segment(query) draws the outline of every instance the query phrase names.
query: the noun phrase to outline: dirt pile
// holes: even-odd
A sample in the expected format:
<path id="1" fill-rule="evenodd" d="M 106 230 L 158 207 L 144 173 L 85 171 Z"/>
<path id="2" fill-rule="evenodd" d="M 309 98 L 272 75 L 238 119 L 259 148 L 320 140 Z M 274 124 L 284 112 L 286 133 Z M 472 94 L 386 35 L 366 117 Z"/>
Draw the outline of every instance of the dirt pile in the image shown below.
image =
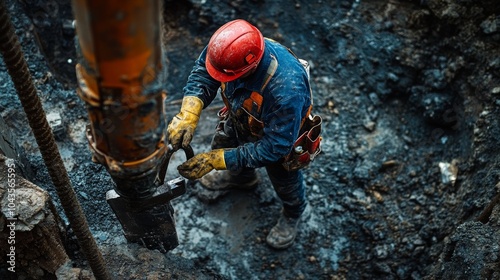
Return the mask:
<path id="1" fill-rule="evenodd" d="M 500 29 L 499 8 L 495 0 L 481 2 L 457 0 L 397 1 L 283 1 L 175 1 L 165 0 L 164 38 L 169 76 L 166 88 L 169 94 L 165 108 L 168 120 L 179 110 L 182 89 L 194 61 L 212 34 L 220 25 L 234 18 L 244 18 L 260 27 L 265 37 L 273 38 L 292 48 L 297 55 L 311 62 L 315 108 L 324 118 L 323 152 L 305 172 L 308 198 L 311 206 L 311 218 L 302 225 L 296 245 L 285 251 L 275 251 L 265 245 L 265 236 L 276 220 L 281 207 L 264 172 L 260 170 L 262 182 L 254 192 L 227 192 L 208 200 L 200 194 L 197 184 L 190 187 L 187 194 L 174 201 L 180 246 L 165 256 L 125 242 L 119 225 L 105 201 L 104 193 L 113 186 L 104 168 L 91 162 L 90 155 L 83 133 L 87 118 L 84 106 L 68 82 L 58 80 L 59 70 L 76 61 L 69 51 L 63 61 L 49 61 L 50 69 L 34 39 L 40 30 L 18 2 L 7 1 L 47 113 L 56 112 L 62 114 L 66 133 L 57 143 L 96 240 L 103 249 L 111 271 L 117 278 L 126 275 L 131 279 L 176 277 L 246 279 L 499 279 L 498 263 L 499 209 L 491 206 L 491 212 L 482 212 L 498 191 L 496 186 L 499 180 L 497 143 L 500 136 L 499 116 L 500 94 Z M 0 64 L 0 87 L 4 93 L 0 101 L 0 112 L 26 153 L 36 173 L 34 182 L 51 193 L 57 206 L 58 201 L 4 66 Z M 204 113 L 193 144 L 196 153 L 208 150 L 217 112 L 222 103 L 217 99 Z M 68 240 L 68 253 L 77 267 L 87 268 L 73 238 Z M 167 176 L 176 177 L 175 166 L 185 159 L 176 153 Z M 65 12 L 64 3 L 49 1 Z"/>

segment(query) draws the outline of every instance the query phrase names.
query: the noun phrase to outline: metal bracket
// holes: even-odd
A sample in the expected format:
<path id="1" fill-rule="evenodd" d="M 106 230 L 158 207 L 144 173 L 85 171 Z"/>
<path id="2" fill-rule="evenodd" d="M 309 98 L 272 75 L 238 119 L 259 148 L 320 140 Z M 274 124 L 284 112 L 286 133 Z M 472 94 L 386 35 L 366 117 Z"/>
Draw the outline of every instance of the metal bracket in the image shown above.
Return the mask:
<path id="1" fill-rule="evenodd" d="M 132 200 L 121 197 L 115 190 L 111 190 L 106 193 L 106 199 L 122 226 L 123 232 L 128 242 L 138 243 L 150 249 L 156 249 L 164 253 L 175 248 L 179 244 L 175 227 L 174 210 L 169 201 L 185 193 L 185 180 L 180 177 L 169 181 L 158 188 L 152 197 L 146 199 L 136 200 Z"/>
<path id="2" fill-rule="evenodd" d="M 128 242 L 138 243 L 150 249 L 156 249 L 163 253 L 173 249 L 178 246 L 178 240 L 175 226 L 174 211 L 170 201 L 182 195 L 186 192 L 186 181 L 181 177 L 176 178 L 165 183 L 164 181 L 165 175 L 171 156 L 175 151 L 170 148 L 162 161 L 155 183 L 157 186 L 155 193 L 150 197 L 141 199 L 133 199 L 120 196 L 115 190 L 111 190 L 106 193 L 106 200 L 121 223 L 124 234 Z M 187 159 L 193 156 L 192 147 L 185 149 Z"/>

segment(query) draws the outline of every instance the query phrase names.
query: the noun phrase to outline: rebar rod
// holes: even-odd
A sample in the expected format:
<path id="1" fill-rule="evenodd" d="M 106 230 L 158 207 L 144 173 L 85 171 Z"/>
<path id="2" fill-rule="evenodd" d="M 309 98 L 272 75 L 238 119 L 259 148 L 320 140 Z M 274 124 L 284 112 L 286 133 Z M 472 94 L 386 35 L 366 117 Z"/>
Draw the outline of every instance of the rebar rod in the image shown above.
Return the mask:
<path id="1" fill-rule="evenodd" d="M 111 279 L 105 265 L 104 259 L 89 229 L 88 224 L 70 181 L 69 177 L 65 168 L 50 127 L 48 123 L 25 59 L 6 6 L 4 0 L 0 0 L 0 50 L 7 68 L 27 117 L 30 126 L 33 132 L 49 174 L 59 197 L 65 213 L 76 236 L 83 252 L 86 257 L 96 279 Z"/>

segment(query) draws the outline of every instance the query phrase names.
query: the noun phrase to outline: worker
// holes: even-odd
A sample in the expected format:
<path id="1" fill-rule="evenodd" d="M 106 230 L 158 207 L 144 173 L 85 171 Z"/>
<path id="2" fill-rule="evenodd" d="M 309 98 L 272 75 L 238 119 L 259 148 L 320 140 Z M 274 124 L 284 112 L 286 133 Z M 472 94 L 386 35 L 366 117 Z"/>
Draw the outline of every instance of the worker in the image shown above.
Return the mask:
<path id="1" fill-rule="evenodd" d="M 168 125 L 169 141 L 175 150 L 187 146 L 191 141 L 201 113 L 214 99 L 219 91 L 226 106 L 218 113 L 221 120 L 212 139 L 212 151 L 196 155 L 178 167 L 179 174 L 189 179 L 200 179 L 200 183 L 209 190 L 243 189 L 250 190 L 256 188 L 258 183 L 256 168 L 265 167 L 270 180 L 283 205 L 281 213 L 276 225 L 269 231 L 266 240 L 271 247 L 281 249 L 290 247 L 296 238 L 299 221 L 307 205 L 303 176 L 300 168 L 288 169 L 286 164 L 301 130 L 304 120 L 310 113 L 312 102 L 308 73 L 297 57 L 288 49 L 275 41 L 265 38 L 257 28 L 245 20 L 237 19 L 227 23 L 216 31 L 196 61 L 183 90 L 184 95 L 180 111 Z"/>

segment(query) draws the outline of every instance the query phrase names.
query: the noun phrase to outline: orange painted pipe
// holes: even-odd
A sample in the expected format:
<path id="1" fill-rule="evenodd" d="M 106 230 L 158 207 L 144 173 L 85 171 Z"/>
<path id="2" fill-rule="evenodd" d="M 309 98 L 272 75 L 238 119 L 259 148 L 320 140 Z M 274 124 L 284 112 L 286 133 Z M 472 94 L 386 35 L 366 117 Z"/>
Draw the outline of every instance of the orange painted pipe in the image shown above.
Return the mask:
<path id="1" fill-rule="evenodd" d="M 86 103 L 90 121 L 87 136 L 95 161 L 104 164 L 117 184 L 117 192 L 126 197 L 149 196 L 153 190 L 150 189 L 159 163 L 166 150 L 164 131 L 165 127 L 162 105 L 164 94 L 163 88 L 166 72 L 162 63 L 161 31 L 161 1 L 155 0 L 126 1 L 110 0 L 105 1 L 95 0 L 72 0 L 73 13 L 76 19 L 76 28 L 78 40 L 79 63 L 76 67 L 79 86 L 78 91 L 79 96 Z"/>

